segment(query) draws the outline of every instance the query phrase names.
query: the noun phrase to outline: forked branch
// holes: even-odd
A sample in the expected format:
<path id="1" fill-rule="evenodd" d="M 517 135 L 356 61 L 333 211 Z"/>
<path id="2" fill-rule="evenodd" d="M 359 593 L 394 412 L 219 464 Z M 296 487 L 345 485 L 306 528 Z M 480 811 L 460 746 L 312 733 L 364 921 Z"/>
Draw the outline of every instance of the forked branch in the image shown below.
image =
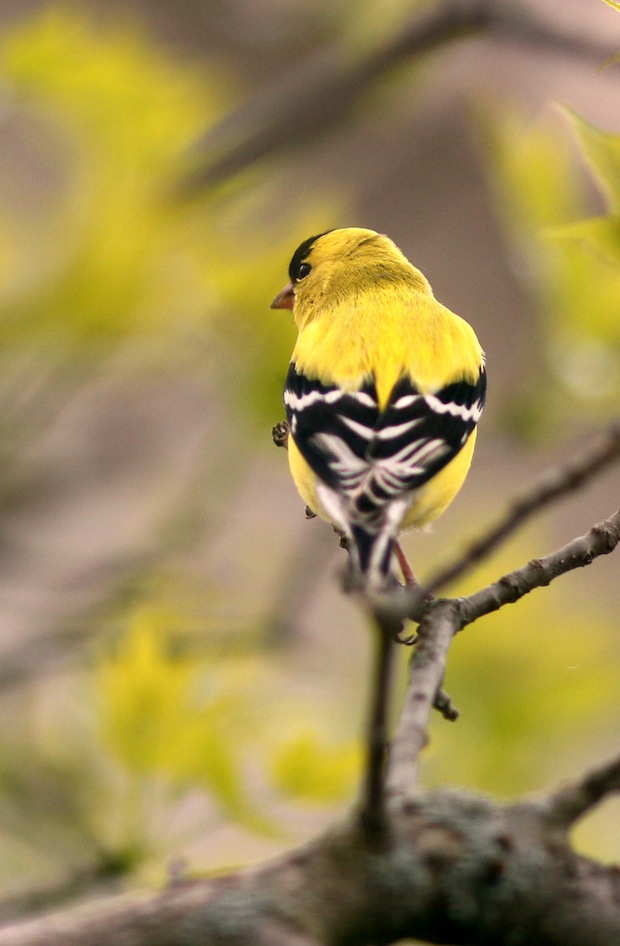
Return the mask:
<path id="1" fill-rule="evenodd" d="M 391 746 L 387 782 L 390 794 L 409 795 L 415 790 L 419 755 L 426 744 L 429 720 L 437 692 L 441 686 L 448 652 L 453 636 L 460 630 L 481 617 L 517 600 L 537 588 L 548 585 L 554 579 L 576 568 L 591 564 L 598 557 L 612 552 L 620 541 L 620 510 L 611 517 L 595 526 L 588 532 L 545 558 L 535 559 L 483 589 L 465 598 L 436 600 L 423 611 L 419 631 L 419 641 L 412 656 L 409 683 L 398 730 Z"/>

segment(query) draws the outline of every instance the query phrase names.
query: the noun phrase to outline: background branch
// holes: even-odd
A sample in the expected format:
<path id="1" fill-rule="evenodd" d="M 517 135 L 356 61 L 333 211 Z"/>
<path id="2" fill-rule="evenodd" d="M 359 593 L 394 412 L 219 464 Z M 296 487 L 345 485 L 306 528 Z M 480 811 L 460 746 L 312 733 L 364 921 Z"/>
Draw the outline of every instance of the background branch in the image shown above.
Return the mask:
<path id="1" fill-rule="evenodd" d="M 580 56 L 592 61 L 593 69 L 611 54 L 612 48 L 575 30 L 569 22 L 549 24 L 531 9 L 503 0 L 442 0 L 416 16 L 401 32 L 357 62 L 349 63 L 340 47 L 332 49 L 297 68 L 275 88 L 248 102 L 206 136 L 197 148 L 196 168 L 180 185 L 176 195 L 190 196 L 251 166 L 264 157 L 307 142 L 344 122 L 370 91 L 376 91 L 377 83 L 405 61 L 419 57 L 456 40 L 484 32 L 498 39 Z"/>
<path id="2" fill-rule="evenodd" d="M 616 757 L 607 763 L 591 772 L 586 774 L 577 782 L 564 787 L 549 798 L 549 816 L 551 821 L 565 828 L 569 827 L 610 793 L 620 792 L 620 757 Z"/>
<path id="3" fill-rule="evenodd" d="M 438 46 L 482 28 L 489 20 L 488 3 L 450 1 L 434 5 L 381 48 L 372 50 L 367 57 L 355 63 L 347 63 L 340 48 L 329 49 L 287 75 L 282 83 L 252 100 L 210 132 L 199 145 L 201 159 L 198 168 L 182 183 L 182 193 L 190 196 L 196 191 L 213 185 L 243 170 L 263 158 L 293 145 L 298 146 L 340 124 L 376 85 L 377 81 L 407 58 L 422 55 Z"/>
<path id="4" fill-rule="evenodd" d="M 434 594 L 460 577 L 493 552 L 530 518 L 558 500 L 582 487 L 620 458 L 620 422 L 615 422 L 595 444 L 563 465 L 548 470 L 514 497 L 503 516 L 483 535 L 477 538 L 455 562 L 443 568 L 424 585 L 430 594 Z"/>

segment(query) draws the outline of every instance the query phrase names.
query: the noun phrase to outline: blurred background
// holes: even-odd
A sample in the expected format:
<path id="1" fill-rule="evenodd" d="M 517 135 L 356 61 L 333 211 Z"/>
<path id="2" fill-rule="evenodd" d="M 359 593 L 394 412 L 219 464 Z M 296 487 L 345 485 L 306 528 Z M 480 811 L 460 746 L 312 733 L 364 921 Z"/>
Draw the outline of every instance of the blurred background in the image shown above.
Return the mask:
<path id="1" fill-rule="evenodd" d="M 510 4 L 516 17 L 533 12 L 544 29 L 471 31 L 411 57 L 398 42 L 435 8 L 433 2 L 349 0 L 175 0 L 3 0 L 0 10 L 0 780 L 0 917 L 4 919 L 97 894 L 163 880 L 167 870 L 209 870 L 251 862 L 306 839 L 350 805 L 357 792 L 372 643 L 357 607 L 338 590 L 344 554 L 326 524 L 307 520 L 287 471 L 286 455 L 271 444 L 271 426 L 282 418 L 281 389 L 295 335 L 290 314 L 268 309 L 298 243 L 333 226 L 363 225 L 388 233 L 429 278 L 439 299 L 473 324 L 487 352 L 490 389 L 472 474 L 457 501 L 432 532 L 408 535 L 404 544 L 421 579 L 455 556 L 533 477 L 587 447 L 618 412 L 620 384 L 620 63 L 620 14 L 597 0 Z M 460 784 L 508 798 L 555 784 L 618 750 L 620 673 L 618 555 L 562 580 L 460 634 L 451 653 L 446 687 L 462 714 L 456 725 L 435 719 L 423 774 L 425 785 Z M 548 553 L 616 510 L 620 475 L 612 469 L 586 489 L 538 518 L 456 590 L 474 590 L 534 556 Z M 619 857 L 620 803 L 608 803 L 576 831 L 579 849 L 606 860 Z"/>

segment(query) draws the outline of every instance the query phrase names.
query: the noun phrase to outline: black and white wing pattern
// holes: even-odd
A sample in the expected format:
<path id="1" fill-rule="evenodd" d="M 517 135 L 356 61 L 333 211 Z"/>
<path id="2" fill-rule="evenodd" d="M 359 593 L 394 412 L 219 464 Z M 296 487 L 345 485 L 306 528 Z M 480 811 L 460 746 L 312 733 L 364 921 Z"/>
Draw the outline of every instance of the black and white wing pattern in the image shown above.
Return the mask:
<path id="1" fill-rule="evenodd" d="M 335 386 L 327 386 L 315 379 L 309 379 L 291 363 L 285 384 L 284 401 L 291 434 L 304 458 L 316 474 L 319 480 L 339 493 L 350 496 L 358 490 L 368 473 L 371 463 L 367 455 L 380 415 L 374 382 L 368 382 L 358 391 L 346 392 Z"/>
<path id="2" fill-rule="evenodd" d="M 484 368 L 476 384 L 463 381 L 450 384 L 432 394 L 422 394 L 408 377 L 403 376 L 395 386 L 385 408 L 380 410 L 374 380 L 370 379 L 357 391 L 348 392 L 307 377 L 291 362 L 286 382 L 284 398 L 290 430 L 297 447 L 324 487 L 319 497 L 333 519 L 347 534 L 356 533 L 358 526 L 370 536 L 382 531 L 388 520 L 392 521 L 390 530 L 395 536 L 408 504 L 408 495 L 423 486 L 456 456 L 477 424 L 484 405 L 486 386 Z"/>
<path id="3" fill-rule="evenodd" d="M 378 415 L 373 438 L 368 449 L 368 460 L 371 466 L 363 491 L 355 500 L 359 509 L 372 508 L 373 503 L 380 505 L 405 492 L 419 489 L 454 458 L 464 445 L 478 422 L 484 406 L 486 387 L 486 377 L 484 368 L 476 384 L 463 381 L 450 384 L 432 394 L 420 394 L 408 378 L 403 377 L 394 388 L 386 409 Z"/>

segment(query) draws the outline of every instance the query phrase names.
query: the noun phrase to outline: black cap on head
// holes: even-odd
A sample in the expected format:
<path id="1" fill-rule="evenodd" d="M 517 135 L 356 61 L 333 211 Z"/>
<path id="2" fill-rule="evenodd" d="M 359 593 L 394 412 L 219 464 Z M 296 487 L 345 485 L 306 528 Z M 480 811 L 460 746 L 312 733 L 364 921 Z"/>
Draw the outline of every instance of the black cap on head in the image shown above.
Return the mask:
<path id="1" fill-rule="evenodd" d="M 328 230 L 316 235 L 310 237 L 300 244 L 293 255 L 289 267 L 289 275 L 292 282 L 295 282 L 298 278 L 298 273 L 299 267 L 309 254 L 314 242 L 327 233 L 332 231 Z"/>

